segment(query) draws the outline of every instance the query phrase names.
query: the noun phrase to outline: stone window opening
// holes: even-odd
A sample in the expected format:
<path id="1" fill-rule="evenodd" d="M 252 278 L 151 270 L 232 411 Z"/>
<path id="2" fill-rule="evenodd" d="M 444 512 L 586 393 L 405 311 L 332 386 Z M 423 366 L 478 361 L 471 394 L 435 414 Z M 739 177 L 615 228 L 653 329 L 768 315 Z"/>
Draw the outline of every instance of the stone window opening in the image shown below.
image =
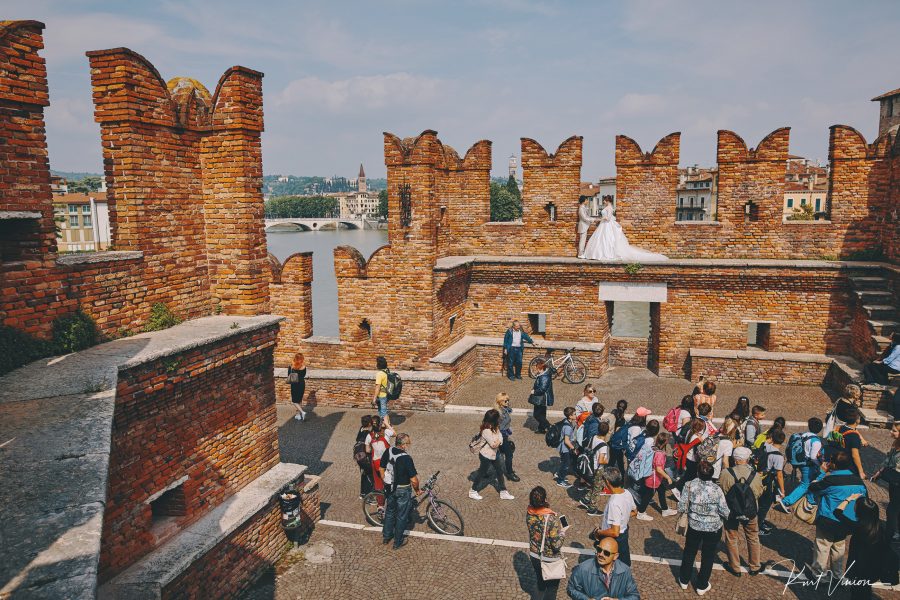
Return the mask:
<path id="1" fill-rule="evenodd" d="M 548 202 L 544 207 L 548 215 L 550 222 L 556 222 L 557 219 L 556 206 L 553 202 Z"/>
<path id="2" fill-rule="evenodd" d="M 17 263 L 40 259 L 40 222 L 36 219 L 25 218 L 5 219 L 0 218 L 0 263 Z"/>
<path id="3" fill-rule="evenodd" d="M 158 540 L 167 537 L 176 531 L 178 518 L 187 515 L 187 506 L 184 487 L 185 476 L 177 485 L 158 494 L 154 500 L 151 496 L 150 504 L 152 517 L 151 526 L 151 531 Z"/>
<path id="4" fill-rule="evenodd" d="M 771 351 L 771 330 L 772 322 L 758 321 L 747 321 L 747 347 L 753 349 L 767 351 Z"/>
<path id="5" fill-rule="evenodd" d="M 371 339 L 372 337 L 371 325 L 368 319 L 364 319 L 359 323 L 359 328 L 361 332 L 362 339 Z"/>
<path id="6" fill-rule="evenodd" d="M 454 315 L 449 318 L 449 333 L 453 333 L 457 316 L 458 315 Z"/>
<path id="7" fill-rule="evenodd" d="M 547 315 L 543 313 L 528 313 L 528 319 L 531 331 L 533 334 L 546 335 L 546 323 Z"/>

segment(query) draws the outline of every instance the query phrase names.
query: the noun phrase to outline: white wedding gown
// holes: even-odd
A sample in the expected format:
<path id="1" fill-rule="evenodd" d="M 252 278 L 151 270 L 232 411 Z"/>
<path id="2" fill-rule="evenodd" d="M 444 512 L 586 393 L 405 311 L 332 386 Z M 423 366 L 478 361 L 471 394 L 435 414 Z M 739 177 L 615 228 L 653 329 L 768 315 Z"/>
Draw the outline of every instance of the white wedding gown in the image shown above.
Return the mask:
<path id="1" fill-rule="evenodd" d="M 621 226 L 617 223 L 612 206 L 607 205 L 600 214 L 605 220 L 600 223 L 586 245 L 584 258 L 591 260 L 616 261 L 651 262 L 669 260 L 666 256 L 631 246 L 628 241 Z"/>

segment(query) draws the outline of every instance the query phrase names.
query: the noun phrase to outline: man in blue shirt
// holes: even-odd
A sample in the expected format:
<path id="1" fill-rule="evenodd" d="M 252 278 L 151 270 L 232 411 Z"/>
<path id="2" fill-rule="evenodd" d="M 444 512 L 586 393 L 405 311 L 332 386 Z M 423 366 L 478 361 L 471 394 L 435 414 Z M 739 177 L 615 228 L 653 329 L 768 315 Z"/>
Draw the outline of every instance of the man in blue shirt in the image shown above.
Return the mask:
<path id="1" fill-rule="evenodd" d="M 816 576 L 830 570 L 833 576 L 842 577 L 843 573 L 846 538 L 850 532 L 834 513 L 836 506 L 853 494 L 868 495 L 863 480 L 851 470 L 852 460 L 847 450 L 840 450 L 835 455 L 829 472 L 825 473 L 809 486 L 809 492 L 814 496 L 817 506 L 815 542 L 815 558 L 812 567 Z M 846 518 L 855 521 L 855 505 L 850 505 L 842 512 Z"/>
<path id="2" fill-rule="evenodd" d="M 524 343 L 535 345 L 531 337 L 522 329 L 518 321 L 514 320 L 509 328 L 505 333 L 503 345 L 503 353 L 506 360 L 507 371 L 507 375 L 510 380 L 518 379 L 522 379 L 521 374 Z"/>
<path id="3" fill-rule="evenodd" d="M 583 561 L 573 569 L 567 588 L 567 595 L 574 600 L 588 600 L 606 598 L 612 598 L 620 600 L 640 600 L 639 592 L 630 568 L 619 559 L 618 545 L 614 537 L 605 537 L 594 542 L 596 553 L 596 559 Z"/>
<path id="4" fill-rule="evenodd" d="M 885 385 L 889 383 L 888 379 L 889 375 L 900 373 L 900 333 L 894 333 L 892 337 L 892 341 L 891 345 L 882 355 L 881 359 L 873 361 L 864 367 L 864 379 L 866 383 L 874 383 Z"/>
<path id="5" fill-rule="evenodd" d="M 556 482 L 558 486 L 565 488 L 569 488 L 573 485 L 567 481 L 567 477 L 571 468 L 573 461 L 573 453 L 575 450 L 575 437 L 574 432 L 575 428 L 574 407 L 566 407 L 564 410 L 564 419 L 561 430 L 561 439 L 558 449 L 560 456 L 560 466 L 556 476 Z"/>

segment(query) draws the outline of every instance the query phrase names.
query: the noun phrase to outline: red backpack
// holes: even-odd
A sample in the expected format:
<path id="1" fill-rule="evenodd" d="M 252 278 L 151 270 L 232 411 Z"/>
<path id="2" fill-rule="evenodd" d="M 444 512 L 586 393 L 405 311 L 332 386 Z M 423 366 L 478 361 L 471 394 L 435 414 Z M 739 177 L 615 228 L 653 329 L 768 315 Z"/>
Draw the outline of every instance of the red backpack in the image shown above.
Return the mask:
<path id="1" fill-rule="evenodd" d="M 697 438 L 689 443 L 676 443 L 673 455 L 678 469 L 684 469 L 686 466 L 688 452 L 693 448 L 701 443 L 703 439 Z"/>
<path id="2" fill-rule="evenodd" d="M 679 418 L 681 410 L 681 405 L 679 404 L 672 408 L 665 416 L 663 422 L 663 428 L 670 433 L 675 433 L 679 427 Z"/>

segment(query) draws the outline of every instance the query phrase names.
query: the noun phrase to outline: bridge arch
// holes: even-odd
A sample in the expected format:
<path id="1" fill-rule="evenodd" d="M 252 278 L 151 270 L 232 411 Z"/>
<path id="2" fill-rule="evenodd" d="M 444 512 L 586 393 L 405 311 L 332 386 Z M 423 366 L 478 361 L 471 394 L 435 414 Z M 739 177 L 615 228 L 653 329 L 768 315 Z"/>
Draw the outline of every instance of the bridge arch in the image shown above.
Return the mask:
<path id="1" fill-rule="evenodd" d="M 264 229 L 267 232 L 282 232 L 305 231 L 313 231 L 312 227 L 300 222 L 281 222 L 270 225 Z"/>

